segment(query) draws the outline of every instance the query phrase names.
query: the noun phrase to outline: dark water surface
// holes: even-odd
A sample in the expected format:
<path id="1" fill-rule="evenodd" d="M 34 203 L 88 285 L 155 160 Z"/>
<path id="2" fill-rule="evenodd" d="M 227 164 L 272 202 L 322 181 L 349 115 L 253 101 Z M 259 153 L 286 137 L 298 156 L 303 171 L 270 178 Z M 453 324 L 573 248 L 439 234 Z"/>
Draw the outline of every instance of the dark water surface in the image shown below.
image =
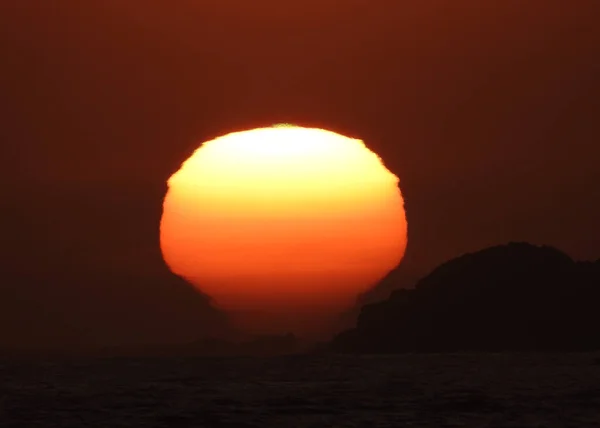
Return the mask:
<path id="1" fill-rule="evenodd" d="M 303 356 L 268 358 L 193 358 L 101 359 L 0 363 L 0 427 L 216 427 L 577 427 L 600 426 L 600 365 L 594 362 L 598 355 L 584 354 L 521 355 L 517 354 L 431 354 L 391 356 Z"/>

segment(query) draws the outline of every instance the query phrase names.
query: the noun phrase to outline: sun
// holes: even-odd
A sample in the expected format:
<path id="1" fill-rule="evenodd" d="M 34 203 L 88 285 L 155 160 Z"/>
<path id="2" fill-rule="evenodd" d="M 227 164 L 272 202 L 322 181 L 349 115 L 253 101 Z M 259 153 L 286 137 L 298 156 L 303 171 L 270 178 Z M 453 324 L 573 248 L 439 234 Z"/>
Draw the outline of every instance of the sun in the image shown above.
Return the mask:
<path id="1" fill-rule="evenodd" d="M 160 227 L 160 241 L 164 260 L 173 272 L 213 298 L 216 305 L 228 313 L 239 327 L 250 332 L 273 333 L 293 332 L 301 335 L 324 336 L 333 332 L 338 315 L 353 304 L 357 295 L 373 286 L 401 261 L 407 244 L 407 227 L 403 200 L 396 176 L 386 169 L 380 158 L 361 141 L 326 130 L 283 125 L 231 133 L 202 144 L 169 180 Z"/>

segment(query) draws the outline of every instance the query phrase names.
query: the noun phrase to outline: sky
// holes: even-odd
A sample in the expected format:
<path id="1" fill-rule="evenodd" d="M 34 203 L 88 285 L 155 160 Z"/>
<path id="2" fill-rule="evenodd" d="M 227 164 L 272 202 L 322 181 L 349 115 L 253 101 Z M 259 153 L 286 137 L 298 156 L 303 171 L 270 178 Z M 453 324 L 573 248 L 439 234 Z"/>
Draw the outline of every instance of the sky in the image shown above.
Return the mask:
<path id="1" fill-rule="evenodd" d="M 167 180 L 201 142 L 234 131 L 284 122 L 325 128 L 364 140 L 399 178 L 406 205 L 409 239 L 403 270 L 421 276 L 442 262 L 463 253 L 514 240 L 553 245 L 577 259 L 599 259 L 600 177 L 600 28 L 596 24 L 600 7 L 595 0 L 506 1 L 490 3 L 472 0 L 432 0 L 427 2 L 334 0 L 286 2 L 272 0 L 178 1 L 28 2 L 9 0 L 0 4 L 0 114 L 3 243 L 0 256 L 0 346 L 66 346 L 184 341 L 223 330 L 224 318 L 208 306 L 208 300 L 169 273 L 160 255 L 158 229 Z"/>

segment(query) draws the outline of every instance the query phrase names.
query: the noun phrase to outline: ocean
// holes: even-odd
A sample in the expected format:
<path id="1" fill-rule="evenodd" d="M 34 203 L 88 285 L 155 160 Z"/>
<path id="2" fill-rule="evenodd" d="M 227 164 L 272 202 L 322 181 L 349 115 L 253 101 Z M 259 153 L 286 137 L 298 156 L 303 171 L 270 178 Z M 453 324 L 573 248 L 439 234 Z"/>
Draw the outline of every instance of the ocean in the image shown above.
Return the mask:
<path id="1" fill-rule="evenodd" d="M 77 427 L 229 427 L 251 428 L 266 427 L 536 427 L 600 427 L 600 362 L 598 354 L 499 354 L 420 354 L 377 356 L 331 355 L 303 355 L 266 358 L 253 357 L 137 358 L 94 358 L 0 361 L 0 428 Z"/>

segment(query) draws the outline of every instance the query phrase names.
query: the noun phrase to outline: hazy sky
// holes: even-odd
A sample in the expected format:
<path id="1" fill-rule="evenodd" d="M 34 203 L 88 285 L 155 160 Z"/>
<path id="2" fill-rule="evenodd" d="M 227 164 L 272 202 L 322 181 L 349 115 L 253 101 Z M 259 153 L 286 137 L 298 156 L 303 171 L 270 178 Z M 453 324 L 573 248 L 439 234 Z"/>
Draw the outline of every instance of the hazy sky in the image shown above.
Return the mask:
<path id="1" fill-rule="evenodd" d="M 23 344 L 122 343 L 146 341 L 185 340 L 220 325 L 218 315 L 206 311 L 206 302 L 167 274 L 158 248 L 158 226 L 167 179 L 201 141 L 236 130 L 282 122 L 319 126 L 363 139 L 399 178 L 406 204 L 410 235 L 405 268 L 420 275 L 450 257 L 494 244 L 520 240 L 557 246 L 576 258 L 600 258 L 600 119 L 600 29 L 597 25 L 600 6 L 596 0 L 503 1 L 490 4 L 479 1 L 315 0 L 294 3 L 271 0 L 160 1 L 132 0 L 33 2 L 10 0 L 0 4 L 0 88 L 3 233 L 0 292 L 0 345 Z"/>

